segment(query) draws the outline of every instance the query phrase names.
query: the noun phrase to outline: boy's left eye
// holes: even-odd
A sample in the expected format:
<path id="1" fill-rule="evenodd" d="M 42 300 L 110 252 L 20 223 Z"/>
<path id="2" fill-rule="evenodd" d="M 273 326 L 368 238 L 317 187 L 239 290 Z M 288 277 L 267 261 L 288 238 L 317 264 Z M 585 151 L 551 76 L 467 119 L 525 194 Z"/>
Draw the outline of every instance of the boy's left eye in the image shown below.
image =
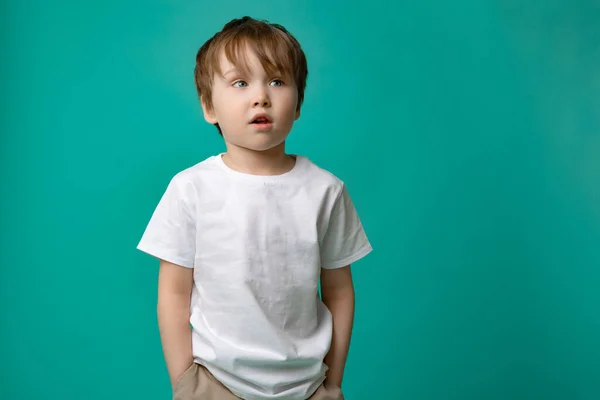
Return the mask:
<path id="1" fill-rule="evenodd" d="M 279 79 L 274 79 L 276 80 L 271 81 L 271 85 L 274 86 L 283 86 L 284 84 L 284 82 L 283 81 Z"/>

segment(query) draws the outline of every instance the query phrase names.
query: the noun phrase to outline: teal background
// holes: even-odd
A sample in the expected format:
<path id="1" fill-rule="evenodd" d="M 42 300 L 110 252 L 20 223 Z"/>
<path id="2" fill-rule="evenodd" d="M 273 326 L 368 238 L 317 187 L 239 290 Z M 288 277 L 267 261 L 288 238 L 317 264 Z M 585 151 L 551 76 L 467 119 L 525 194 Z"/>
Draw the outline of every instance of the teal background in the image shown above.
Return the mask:
<path id="1" fill-rule="evenodd" d="M 192 78 L 196 49 L 228 20 L 248 14 L 283 24 L 300 40 L 308 56 L 310 74 L 303 113 L 289 140 L 289 152 L 302 153 L 345 180 L 376 251 L 353 267 L 357 296 L 356 324 L 344 384 L 346 399 L 599 399 L 600 393 L 600 8 L 597 1 L 383 1 L 162 1 L 49 2 L 34 0 L 1 2 L 1 141 L 0 394 L 1 399 L 169 399 L 170 393 L 155 317 L 157 262 L 134 249 L 171 175 L 225 149 L 215 129 L 202 120 Z"/>

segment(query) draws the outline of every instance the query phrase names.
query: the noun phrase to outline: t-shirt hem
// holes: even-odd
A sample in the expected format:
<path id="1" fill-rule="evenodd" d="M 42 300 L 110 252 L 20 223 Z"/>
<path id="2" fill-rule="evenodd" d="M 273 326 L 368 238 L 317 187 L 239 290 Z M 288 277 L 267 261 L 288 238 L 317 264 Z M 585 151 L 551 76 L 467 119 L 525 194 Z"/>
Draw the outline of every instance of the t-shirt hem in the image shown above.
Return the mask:
<path id="1" fill-rule="evenodd" d="M 145 253 L 162 260 L 190 269 L 194 267 L 193 262 L 191 262 L 175 255 L 171 254 L 166 251 L 162 250 L 152 249 L 146 246 L 143 242 L 137 245 L 137 249 Z"/>
<path id="2" fill-rule="evenodd" d="M 373 249 L 370 243 L 367 242 L 361 249 L 352 255 L 341 260 L 335 262 L 324 264 L 323 263 L 322 268 L 327 269 L 335 269 L 339 268 L 344 267 L 355 262 L 369 254 Z"/>

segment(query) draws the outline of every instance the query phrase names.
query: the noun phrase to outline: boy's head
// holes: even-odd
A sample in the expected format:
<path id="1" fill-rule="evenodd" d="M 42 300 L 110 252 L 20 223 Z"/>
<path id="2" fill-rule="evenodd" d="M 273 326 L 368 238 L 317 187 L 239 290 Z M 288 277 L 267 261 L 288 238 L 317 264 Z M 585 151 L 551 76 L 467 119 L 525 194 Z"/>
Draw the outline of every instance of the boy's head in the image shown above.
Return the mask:
<path id="1" fill-rule="evenodd" d="M 219 132 L 226 140 L 245 147 L 249 146 L 257 150 L 265 150 L 285 140 L 295 120 L 299 117 L 308 75 L 306 57 L 297 40 L 283 26 L 244 17 L 229 22 L 200 48 L 196 56 L 196 65 L 194 71 L 195 82 L 206 120 L 217 127 Z M 254 117 L 262 114 L 267 120 L 258 120 Z"/>

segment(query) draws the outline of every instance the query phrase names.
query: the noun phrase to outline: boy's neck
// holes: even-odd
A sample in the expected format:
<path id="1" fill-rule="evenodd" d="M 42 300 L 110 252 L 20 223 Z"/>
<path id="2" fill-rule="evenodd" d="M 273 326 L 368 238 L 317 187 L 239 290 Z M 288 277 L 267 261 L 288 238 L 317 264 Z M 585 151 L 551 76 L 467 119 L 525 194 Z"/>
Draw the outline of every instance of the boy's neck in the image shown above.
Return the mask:
<path id="1" fill-rule="evenodd" d="M 281 175 L 290 171 L 295 166 L 295 159 L 285 153 L 285 141 L 282 144 L 266 151 L 256 151 L 240 147 L 227 143 L 227 152 L 223 154 L 223 161 L 227 167 L 239 172 L 253 175 L 266 176 Z"/>

